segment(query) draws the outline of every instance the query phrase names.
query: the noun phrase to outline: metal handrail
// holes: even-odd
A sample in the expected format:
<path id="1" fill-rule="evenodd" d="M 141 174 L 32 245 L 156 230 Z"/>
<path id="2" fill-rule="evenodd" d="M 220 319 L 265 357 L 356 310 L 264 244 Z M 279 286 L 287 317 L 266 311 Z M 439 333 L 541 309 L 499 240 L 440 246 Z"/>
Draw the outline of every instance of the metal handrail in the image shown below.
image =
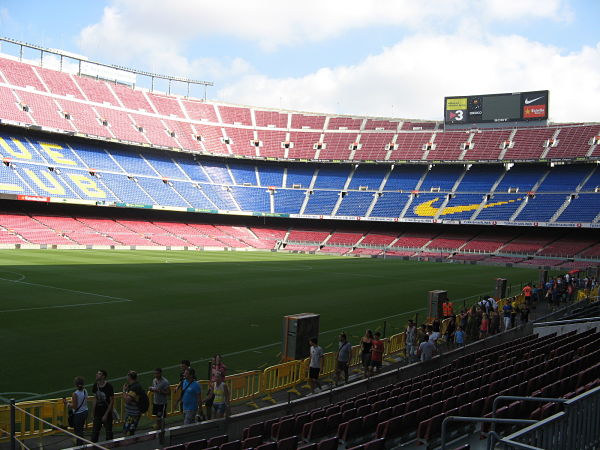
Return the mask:
<path id="1" fill-rule="evenodd" d="M 441 440 L 441 450 L 446 450 L 446 431 L 447 423 L 449 422 L 486 423 L 493 423 L 514 424 L 534 424 L 538 422 L 534 420 L 524 419 L 513 419 L 495 418 L 473 417 L 453 416 L 449 416 L 444 419 L 442 423 Z"/>
<path id="2" fill-rule="evenodd" d="M 511 396 L 507 395 L 505 396 L 499 396 L 494 399 L 492 407 L 492 415 L 493 419 L 496 415 L 498 402 L 499 403 L 502 401 L 525 401 L 545 403 L 552 403 L 550 402 L 559 403 L 565 403 L 568 399 L 558 398 L 530 397 L 520 396 Z M 495 424 L 492 424 L 492 431 L 495 432 Z"/>
<path id="3" fill-rule="evenodd" d="M 571 319 L 565 320 L 561 320 L 549 322 L 538 322 L 534 324 L 534 327 L 551 326 L 562 325 L 566 324 L 583 323 L 593 321 L 600 321 L 600 317 L 588 317 L 590 318 Z"/>

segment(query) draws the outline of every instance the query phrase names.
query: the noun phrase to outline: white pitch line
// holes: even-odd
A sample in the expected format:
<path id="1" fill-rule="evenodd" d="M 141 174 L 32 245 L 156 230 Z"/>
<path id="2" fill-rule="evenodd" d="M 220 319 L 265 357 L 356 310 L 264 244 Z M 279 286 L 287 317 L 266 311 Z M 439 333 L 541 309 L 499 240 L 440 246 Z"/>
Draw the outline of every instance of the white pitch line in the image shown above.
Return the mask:
<path id="1" fill-rule="evenodd" d="M 0 280 L 8 281 L 10 282 L 28 285 L 41 287 L 58 290 L 75 293 L 94 296 L 113 299 L 123 301 L 132 301 L 134 300 L 124 298 L 95 293 L 64 288 L 36 283 L 28 282 L 20 280 L 13 280 L 4 278 L 0 278 Z"/>
<path id="2" fill-rule="evenodd" d="M 109 304 L 128 302 L 132 302 L 134 300 L 90 292 L 82 291 L 35 283 L 23 281 L 26 277 L 24 275 L 16 272 L 0 271 L 0 273 L 10 273 L 23 277 L 17 280 L 14 280 L 0 277 L 0 280 L 33 286 L 36 286 L 51 289 L 104 298 L 113 299 L 113 301 L 84 303 L 75 304 L 55 305 L 37 307 L 17 308 L 4 310 L 0 310 L 0 313 L 20 312 L 27 311 L 53 309 L 60 309 L 65 308 L 89 306 Z"/>
<path id="3" fill-rule="evenodd" d="M 57 309 L 77 307 L 113 304 L 117 303 L 132 302 L 132 300 L 126 299 L 117 300 L 102 302 L 83 303 L 75 304 L 57 305 L 38 307 L 18 308 L 16 309 L 0 310 L 0 313 L 20 312 L 27 311 L 40 310 L 53 309 Z"/>

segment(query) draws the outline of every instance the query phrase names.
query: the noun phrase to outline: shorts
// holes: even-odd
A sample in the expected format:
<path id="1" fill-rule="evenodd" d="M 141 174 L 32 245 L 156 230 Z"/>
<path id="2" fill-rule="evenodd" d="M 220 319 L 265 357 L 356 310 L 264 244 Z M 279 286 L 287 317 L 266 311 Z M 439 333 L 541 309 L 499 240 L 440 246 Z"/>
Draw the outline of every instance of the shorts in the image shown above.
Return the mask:
<path id="1" fill-rule="evenodd" d="M 125 418 L 123 426 L 123 430 L 126 435 L 129 434 L 133 435 L 135 432 L 137 428 L 140 419 L 140 415 L 133 416 L 127 415 Z"/>
<path id="2" fill-rule="evenodd" d="M 153 404 L 152 414 L 158 418 L 162 418 L 166 417 L 166 404 Z"/>
<path id="3" fill-rule="evenodd" d="M 225 403 L 215 403 L 214 402 L 213 407 L 216 413 L 220 413 L 224 414 L 225 413 L 227 408 L 227 404 Z"/>
<path id="4" fill-rule="evenodd" d="M 341 361 L 337 361 L 337 370 L 346 372 L 348 369 L 348 362 Z"/>
<path id="5" fill-rule="evenodd" d="M 320 372 L 320 368 L 309 367 L 309 378 L 311 379 L 318 380 Z"/>
<path id="6" fill-rule="evenodd" d="M 194 409 L 195 410 L 185 410 L 183 411 L 184 421 L 184 425 L 195 423 L 198 410 Z"/>
<path id="7" fill-rule="evenodd" d="M 379 369 L 382 367 L 382 362 L 380 361 L 371 360 L 370 363 L 370 367 L 371 367 Z"/>

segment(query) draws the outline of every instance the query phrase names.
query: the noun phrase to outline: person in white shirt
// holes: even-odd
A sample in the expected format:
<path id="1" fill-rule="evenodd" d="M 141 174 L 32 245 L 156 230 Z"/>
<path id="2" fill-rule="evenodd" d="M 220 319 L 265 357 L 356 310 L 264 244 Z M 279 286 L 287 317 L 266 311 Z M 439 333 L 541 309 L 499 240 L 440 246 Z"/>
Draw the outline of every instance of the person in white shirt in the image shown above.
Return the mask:
<path id="1" fill-rule="evenodd" d="M 320 371 L 323 365 L 323 350 L 318 344 L 318 339 L 314 337 L 309 340 L 310 348 L 309 378 L 311 387 L 311 393 L 314 393 L 316 388 L 320 389 L 321 385 L 319 381 L 319 377 Z"/>

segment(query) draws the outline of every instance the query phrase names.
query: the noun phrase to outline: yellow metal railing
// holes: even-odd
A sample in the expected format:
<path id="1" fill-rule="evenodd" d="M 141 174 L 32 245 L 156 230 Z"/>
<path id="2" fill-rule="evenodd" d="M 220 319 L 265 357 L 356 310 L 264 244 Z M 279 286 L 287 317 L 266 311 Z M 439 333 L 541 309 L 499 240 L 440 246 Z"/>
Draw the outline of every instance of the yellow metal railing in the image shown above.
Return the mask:
<path id="1" fill-rule="evenodd" d="M 295 360 L 269 367 L 264 370 L 262 377 L 262 390 L 261 394 L 265 394 L 263 400 L 276 403 L 271 394 L 275 392 L 287 389 L 290 392 L 300 394 L 296 387 L 299 383 L 305 380 L 307 375 L 303 361 Z"/>

